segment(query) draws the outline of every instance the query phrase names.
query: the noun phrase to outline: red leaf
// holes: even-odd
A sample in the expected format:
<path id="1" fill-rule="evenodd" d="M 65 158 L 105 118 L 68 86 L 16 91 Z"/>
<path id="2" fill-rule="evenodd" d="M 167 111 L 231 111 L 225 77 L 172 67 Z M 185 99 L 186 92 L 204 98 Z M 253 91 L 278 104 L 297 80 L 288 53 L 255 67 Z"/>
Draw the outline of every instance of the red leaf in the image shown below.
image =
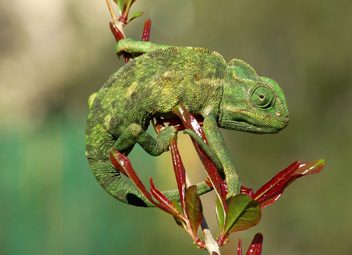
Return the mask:
<path id="1" fill-rule="evenodd" d="M 178 211 L 166 196 L 156 188 L 151 177 L 150 178 L 150 191 L 154 198 L 160 203 L 159 206 L 163 207 L 165 210 L 174 216 L 177 217 L 180 215 Z"/>
<path id="2" fill-rule="evenodd" d="M 113 34 L 116 40 L 117 41 L 118 41 L 125 38 L 125 37 L 118 27 L 117 27 L 115 23 L 110 21 L 109 24 L 111 31 Z"/>
<path id="3" fill-rule="evenodd" d="M 192 139 L 192 141 L 205 169 L 206 170 L 212 185 L 214 188 L 226 212 L 227 207 L 226 202 L 226 196 L 227 192 L 225 183 L 224 182 L 218 173 L 217 169 L 215 165 L 209 158 L 201 149 L 199 145 Z M 207 142 L 204 132 L 195 117 L 180 103 L 180 108 L 174 109 L 174 113 L 181 119 L 183 124 L 185 128 L 193 130 L 197 134 L 202 138 L 205 143 Z"/>
<path id="4" fill-rule="evenodd" d="M 170 145 L 170 150 L 171 152 L 173 165 L 174 171 L 176 177 L 177 185 L 179 192 L 181 205 L 183 210 L 185 207 L 185 200 L 186 184 L 185 169 L 181 159 L 181 157 L 178 150 L 177 144 L 175 140 L 173 140 Z"/>
<path id="5" fill-rule="evenodd" d="M 119 165 L 123 171 L 133 182 L 137 187 L 139 190 L 151 203 L 156 204 L 151 195 L 148 191 L 135 172 L 128 158 L 123 154 L 116 150 L 113 150 L 110 154 L 110 158 L 113 164 L 114 164 L 115 160 Z"/>
<path id="6" fill-rule="evenodd" d="M 161 192 L 156 188 L 152 179 L 152 177 L 150 177 L 150 191 L 154 198 L 155 197 L 160 203 L 165 204 L 171 206 L 173 206 L 172 205 L 169 199 Z"/>
<path id="7" fill-rule="evenodd" d="M 113 150 L 110 154 L 110 158 L 114 165 L 117 163 L 119 167 L 120 167 L 136 186 L 140 192 L 144 195 L 147 200 L 154 205 L 162 210 L 175 216 L 179 216 L 176 209 L 171 204 L 163 203 L 158 200 L 166 198 L 167 199 L 161 192 L 156 189 L 154 185 L 152 185 L 151 189 L 159 203 L 155 202 L 152 197 L 151 193 L 149 193 L 144 185 L 137 175 L 132 166 L 128 158 L 123 154 L 116 150 Z"/>
<path id="8" fill-rule="evenodd" d="M 247 251 L 246 255 L 261 255 L 262 251 L 263 235 L 261 233 L 257 233 L 254 237 Z"/>
<path id="9" fill-rule="evenodd" d="M 252 196 L 254 200 L 258 201 L 262 208 L 268 205 L 272 204 L 280 197 L 287 186 L 295 180 L 300 177 L 312 174 L 319 173 L 325 165 L 325 160 L 319 160 L 306 163 L 302 163 L 298 161 L 294 162 L 285 169 L 281 171 L 276 175 L 268 182 L 264 185 Z"/>
<path id="10" fill-rule="evenodd" d="M 150 40 L 151 26 L 151 20 L 149 19 L 147 19 L 144 24 L 144 27 L 142 37 L 142 41 L 148 41 Z"/>
<path id="11" fill-rule="evenodd" d="M 195 236 L 197 235 L 197 230 L 200 225 L 203 218 L 203 211 L 201 201 L 197 193 L 197 189 L 196 185 L 191 185 L 186 191 L 185 211 L 190 224 L 190 226 Z"/>
<path id="12" fill-rule="evenodd" d="M 123 167 L 121 166 L 119 162 L 114 155 L 112 151 L 109 156 L 111 162 L 114 167 L 126 176 L 128 177 L 127 173 L 125 172 Z"/>
<path id="13" fill-rule="evenodd" d="M 252 189 L 244 186 L 241 186 L 241 188 L 240 193 L 243 194 L 247 195 L 253 198 L 254 193 Z"/>

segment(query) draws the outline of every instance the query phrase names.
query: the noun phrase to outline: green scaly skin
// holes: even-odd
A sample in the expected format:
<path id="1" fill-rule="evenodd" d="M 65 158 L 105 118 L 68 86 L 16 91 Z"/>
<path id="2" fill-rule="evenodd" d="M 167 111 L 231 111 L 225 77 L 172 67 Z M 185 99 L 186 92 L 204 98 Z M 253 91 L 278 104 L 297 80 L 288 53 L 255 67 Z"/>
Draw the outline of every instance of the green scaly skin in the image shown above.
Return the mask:
<path id="1" fill-rule="evenodd" d="M 197 140 L 201 147 L 216 161 L 218 170 L 225 176 L 228 187 L 228 197 L 233 196 L 239 192 L 240 184 L 236 171 L 218 127 L 229 129 L 257 133 L 276 133 L 288 125 L 288 111 L 283 92 L 275 81 L 268 78 L 258 76 L 253 68 L 242 60 L 234 59 L 227 63 L 219 53 L 202 48 L 184 47 L 174 47 L 127 39 L 119 41 L 116 47 L 117 53 L 125 52 L 137 56 L 111 76 L 101 89 L 89 98 L 90 110 L 88 117 L 86 132 L 86 154 L 93 172 L 101 186 L 112 196 L 123 202 L 137 206 L 152 206 L 136 188 L 129 179 L 114 168 L 109 159 L 110 150 L 115 149 L 127 155 L 137 142 L 147 152 L 156 157 L 168 149 L 169 142 L 177 135 L 174 127 L 166 127 L 155 139 L 146 132 L 152 118 L 158 116 L 174 116 L 173 111 L 181 102 L 193 115 L 200 115 L 204 118 L 203 127 L 208 140 L 209 146 Z M 198 183 L 198 193 L 202 194 L 207 192 L 211 189 L 204 183 Z M 171 200 L 178 199 L 178 190 L 164 192 Z M 187 133 L 192 134 L 188 129 Z"/>

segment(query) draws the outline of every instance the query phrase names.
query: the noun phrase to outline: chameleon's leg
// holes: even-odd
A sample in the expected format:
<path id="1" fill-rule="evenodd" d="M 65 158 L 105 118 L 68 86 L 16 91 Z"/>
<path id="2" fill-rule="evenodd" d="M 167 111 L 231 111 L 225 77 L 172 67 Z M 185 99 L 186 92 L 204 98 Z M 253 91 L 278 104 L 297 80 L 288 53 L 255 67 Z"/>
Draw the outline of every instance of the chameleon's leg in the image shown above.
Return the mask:
<path id="1" fill-rule="evenodd" d="M 167 151 L 171 140 L 175 137 L 176 133 L 176 129 L 172 126 L 164 128 L 158 135 L 156 138 L 147 133 L 139 124 L 131 123 L 120 136 L 115 143 L 114 146 L 115 149 L 121 152 L 129 151 L 132 146 L 136 143 L 140 144 L 143 149 L 148 153 L 153 156 L 157 156 L 166 151 Z"/>
<path id="2" fill-rule="evenodd" d="M 116 43 L 115 48 L 115 52 L 119 55 L 123 52 L 134 55 L 139 55 L 153 51 L 159 49 L 167 48 L 171 46 L 158 44 L 147 41 L 136 41 L 132 39 L 128 38 L 120 40 Z"/>
<path id="3" fill-rule="evenodd" d="M 125 130 L 114 144 L 114 148 L 122 152 L 129 152 L 135 143 L 139 143 L 150 155 L 158 155 L 167 150 L 171 139 L 175 138 L 176 130 L 172 126 L 164 128 L 158 135 L 157 138 L 154 138 L 144 131 L 140 125 L 132 123 Z M 102 163 L 105 165 L 98 167 L 93 167 L 97 173 L 95 174 L 102 186 L 114 197 L 123 202 L 137 206 L 146 206 L 148 207 L 153 206 L 137 189 L 127 178 L 127 177 L 118 172 L 114 169 L 109 169 L 113 166 L 110 164 Z M 213 190 L 204 181 L 197 184 L 197 192 L 199 196 Z M 163 193 L 170 201 L 175 200 L 179 201 L 179 190 L 170 190 L 168 191 L 163 191 Z"/>
<path id="4" fill-rule="evenodd" d="M 240 184 L 239 177 L 233 164 L 231 160 L 229 152 L 226 147 L 224 140 L 220 132 L 219 128 L 217 124 L 216 117 L 209 114 L 203 121 L 203 128 L 209 143 L 210 148 L 214 152 L 221 163 L 223 167 L 226 178 L 226 181 L 228 189 L 228 197 L 236 195 L 240 192 Z"/>

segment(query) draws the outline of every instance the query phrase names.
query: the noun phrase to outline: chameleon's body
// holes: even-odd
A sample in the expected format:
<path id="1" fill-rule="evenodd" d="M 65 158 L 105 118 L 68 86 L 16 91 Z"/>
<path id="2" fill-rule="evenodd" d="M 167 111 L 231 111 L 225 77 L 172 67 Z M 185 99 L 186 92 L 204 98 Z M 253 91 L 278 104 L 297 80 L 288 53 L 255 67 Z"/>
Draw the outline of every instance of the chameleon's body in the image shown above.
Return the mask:
<path id="1" fill-rule="evenodd" d="M 116 149 L 127 155 L 137 142 L 150 154 L 156 156 L 167 150 L 169 142 L 175 135 L 175 129 L 169 126 L 161 132 L 156 139 L 145 132 L 149 125 L 151 119 L 156 116 L 171 116 L 174 108 L 181 103 L 193 114 L 200 115 L 204 118 L 204 130 L 208 139 L 210 149 L 219 160 L 225 174 L 230 194 L 238 192 L 238 179 L 217 126 L 225 128 L 258 133 L 275 133 L 286 126 L 288 121 L 288 113 L 286 103 L 282 91 L 274 81 L 257 75 L 249 65 L 239 60 L 233 60 L 227 63 L 220 54 L 209 50 L 200 48 L 155 46 L 157 49 L 136 58 L 117 71 L 94 96 L 91 101 L 86 132 L 86 154 L 93 172 L 101 186 L 110 194 L 121 201 L 138 206 L 146 206 L 150 205 L 134 186 L 129 179 L 115 169 L 109 159 L 110 150 Z M 210 189 L 202 182 L 198 187 L 199 193 L 204 193 Z M 126 40 L 125 51 L 136 46 L 138 42 L 130 42 Z M 173 197 L 178 192 L 168 192 L 168 196 Z M 143 53 L 149 51 L 142 48 Z"/>

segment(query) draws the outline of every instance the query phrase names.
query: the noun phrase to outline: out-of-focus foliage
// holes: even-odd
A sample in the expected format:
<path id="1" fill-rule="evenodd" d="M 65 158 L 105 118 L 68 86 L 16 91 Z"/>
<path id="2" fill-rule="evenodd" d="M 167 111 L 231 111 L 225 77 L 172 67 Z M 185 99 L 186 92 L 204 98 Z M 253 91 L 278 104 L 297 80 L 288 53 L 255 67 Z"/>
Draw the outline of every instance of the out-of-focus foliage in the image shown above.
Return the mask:
<path id="1" fill-rule="evenodd" d="M 0 254 L 181 254 L 205 254 L 192 246 L 190 240 L 170 218 L 157 210 L 132 207 L 119 203 L 102 191 L 91 174 L 84 156 L 84 127 L 87 110 L 86 101 L 89 94 L 99 88 L 122 63 L 117 61 L 113 51 L 114 40 L 108 26 L 109 14 L 103 1 L 24 1 L 0 2 L 0 199 L 2 206 L 0 213 Z M 178 45 L 197 45 L 217 50 L 227 58 L 242 58 L 255 67 L 258 73 L 276 79 L 285 91 L 290 111 L 291 122 L 287 129 L 276 135 L 261 136 L 230 131 L 223 132 L 229 148 L 245 185 L 255 188 L 293 160 L 308 161 L 323 157 L 328 161 L 324 172 L 313 178 L 309 177 L 289 188 L 280 201 L 265 210 L 260 224 L 249 231 L 240 235 L 247 244 L 257 231 L 265 235 L 264 254 L 352 254 L 350 239 L 352 205 L 345 202 L 351 199 L 352 131 L 352 74 L 350 70 L 352 37 L 352 2 L 347 0 L 246 1 L 234 0 L 213 1 L 201 0 L 138 0 L 135 9 L 144 11 L 144 17 L 153 19 L 152 41 Z M 146 177 L 152 174 L 158 187 L 167 188 L 174 186 L 170 161 L 167 155 L 154 159 L 138 148 L 130 157 L 136 170 Z M 187 168 L 191 170 L 194 178 L 200 178 L 201 165 L 189 142 L 181 139 L 180 149 Z M 128 27 L 128 36 L 140 38 L 143 18 L 139 18 Z M 233 241 L 225 247 L 224 254 L 233 254 L 237 243 Z M 214 197 L 206 196 L 204 204 L 213 202 Z"/>

